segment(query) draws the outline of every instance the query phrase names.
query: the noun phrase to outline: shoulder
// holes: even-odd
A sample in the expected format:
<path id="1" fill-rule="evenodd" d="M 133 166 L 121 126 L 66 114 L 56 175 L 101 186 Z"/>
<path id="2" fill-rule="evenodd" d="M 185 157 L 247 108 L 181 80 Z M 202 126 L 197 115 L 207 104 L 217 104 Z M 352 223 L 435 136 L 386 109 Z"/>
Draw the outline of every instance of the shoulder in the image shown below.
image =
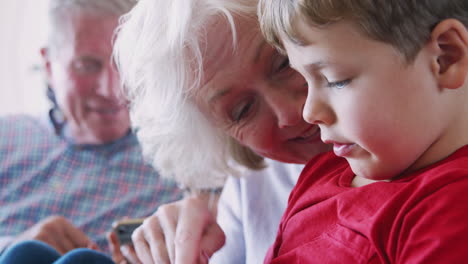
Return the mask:
<path id="1" fill-rule="evenodd" d="M 10 116 L 5 116 L 1 118 L 0 119 L 0 124 L 1 124 L 0 128 L 7 129 L 26 129 L 41 128 L 45 129 L 46 127 L 44 123 L 45 122 L 43 122 L 37 118 L 31 116 L 25 115 L 8 115 Z"/>
<path id="2" fill-rule="evenodd" d="M 445 159 L 438 162 L 419 172 L 415 172 L 415 176 L 409 178 L 409 186 L 413 186 L 413 193 L 417 193 L 424 197 L 430 197 L 434 195 L 438 195 L 442 192 L 452 192 L 458 189 L 461 191 L 468 189 L 468 146 L 466 146 L 461 148 Z M 406 180 L 402 178 L 401 182 L 406 182 Z M 447 198 L 451 196 L 448 194 Z"/>
<path id="3" fill-rule="evenodd" d="M 286 177 L 287 176 L 291 178 L 292 177 L 296 180 L 297 180 L 301 172 L 304 168 L 305 164 L 291 164 L 277 161 L 268 159 L 267 158 L 266 162 L 268 166 L 265 170 L 266 171 L 265 173 L 275 174 L 282 175 L 282 177 Z"/>
<path id="4" fill-rule="evenodd" d="M 258 181 L 262 182 L 266 181 L 270 182 L 275 181 L 285 182 L 283 181 L 292 182 L 296 182 L 304 166 L 303 164 L 290 164 L 269 159 L 264 159 L 267 166 L 263 169 L 254 171 L 253 170 L 249 170 L 241 177 L 241 181 Z"/>
<path id="5" fill-rule="evenodd" d="M 11 115 L 0 118 L 0 135 L 3 137 L 11 135 L 11 136 L 20 137 L 37 136 L 39 135 L 44 136 L 50 134 L 52 134 L 52 130 L 48 127 L 46 122 L 37 118 L 31 116 L 25 115 Z"/>
<path id="6" fill-rule="evenodd" d="M 248 195 L 249 197 L 253 195 L 256 196 L 263 193 L 269 197 L 273 197 L 275 193 L 282 197 L 285 196 L 287 198 L 289 193 L 295 184 L 296 184 L 304 165 L 300 164 L 290 164 L 272 160 L 266 158 L 266 168 L 259 170 L 248 170 L 239 178 L 229 177 L 224 188 L 235 189 L 236 192 L 244 196 Z"/>
<path id="7" fill-rule="evenodd" d="M 43 145 L 47 145 L 51 143 L 51 141 L 55 142 L 57 138 L 50 127 L 48 127 L 46 122 L 35 117 L 24 115 L 12 115 L 0 118 L 0 145 L 6 144 L 12 147 L 16 145 L 26 146 L 30 146 L 39 144 Z"/>
<path id="8" fill-rule="evenodd" d="M 300 173 L 304 165 L 300 164 L 289 164 L 267 159 L 266 160 L 267 167 L 261 170 L 256 171 L 248 170 L 240 178 L 228 177 L 221 197 L 221 201 L 225 200 L 225 202 L 232 203 L 258 204 L 258 201 L 270 201 L 273 203 L 280 203 L 285 205 L 290 192 L 296 183 Z"/>
<path id="9" fill-rule="evenodd" d="M 454 153 L 447 158 L 420 172 L 415 178 L 410 180 L 410 184 L 413 196 L 419 196 L 417 204 L 418 205 L 427 201 L 429 207 L 437 207 L 437 205 L 432 203 L 435 201 L 442 201 L 441 205 L 447 206 L 451 208 L 458 206 L 462 201 L 468 203 L 468 195 L 464 195 L 468 189 L 468 146 L 465 146 Z"/>
<path id="10" fill-rule="evenodd" d="M 449 263 L 461 263 L 466 260 L 466 245 L 468 241 L 468 226 L 466 222 L 468 218 L 468 211 L 466 207 L 468 200 L 466 193 L 468 189 L 468 159 L 466 155 L 462 155 L 441 164 L 420 175 L 420 179 L 413 182 L 413 188 L 402 189 L 404 199 L 399 201 L 400 214 L 402 218 L 395 223 L 402 228 L 399 232 L 400 238 L 406 241 L 404 249 L 399 257 L 400 263 L 431 263 L 420 259 L 421 256 L 426 256 L 430 259 L 444 259 Z M 426 243 L 423 253 L 419 247 L 421 243 Z"/>

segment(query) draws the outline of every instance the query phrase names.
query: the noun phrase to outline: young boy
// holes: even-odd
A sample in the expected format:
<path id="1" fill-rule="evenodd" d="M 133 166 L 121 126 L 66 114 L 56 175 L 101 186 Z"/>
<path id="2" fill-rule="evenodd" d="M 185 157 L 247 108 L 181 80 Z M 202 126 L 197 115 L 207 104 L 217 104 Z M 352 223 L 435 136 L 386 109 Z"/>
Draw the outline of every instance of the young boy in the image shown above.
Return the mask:
<path id="1" fill-rule="evenodd" d="M 267 39 L 289 55 L 291 65 L 307 79 L 308 95 L 303 112 L 305 120 L 320 126 L 323 142 L 333 144 L 333 151 L 310 161 L 292 192 L 275 241 L 266 258 L 265 263 L 464 263 L 468 260 L 468 102 L 468 1 L 464 0 L 296 0 L 280 1 L 262 0 L 260 4 L 260 22 Z"/>

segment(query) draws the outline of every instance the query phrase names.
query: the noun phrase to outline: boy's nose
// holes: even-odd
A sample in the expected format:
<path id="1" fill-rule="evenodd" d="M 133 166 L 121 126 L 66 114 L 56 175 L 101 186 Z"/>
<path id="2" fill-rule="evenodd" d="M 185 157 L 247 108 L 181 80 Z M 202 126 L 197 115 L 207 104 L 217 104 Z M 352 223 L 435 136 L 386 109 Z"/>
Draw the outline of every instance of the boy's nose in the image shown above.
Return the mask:
<path id="1" fill-rule="evenodd" d="M 310 88 L 302 111 L 303 119 L 307 122 L 311 124 L 324 125 L 329 125 L 333 123 L 335 119 L 334 115 L 332 110 L 325 100 L 321 99 L 319 95 L 312 92 Z"/>

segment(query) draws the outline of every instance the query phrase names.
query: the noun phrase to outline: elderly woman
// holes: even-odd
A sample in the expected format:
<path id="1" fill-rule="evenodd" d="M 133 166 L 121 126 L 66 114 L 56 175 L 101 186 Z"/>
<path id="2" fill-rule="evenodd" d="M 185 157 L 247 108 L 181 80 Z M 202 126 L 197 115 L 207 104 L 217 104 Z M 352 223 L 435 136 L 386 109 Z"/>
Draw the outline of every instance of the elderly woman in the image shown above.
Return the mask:
<path id="1" fill-rule="evenodd" d="M 115 45 L 117 62 L 131 102 L 131 116 L 146 155 L 163 174 L 172 176 L 183 185 L 192 189 L 206 189 L 222 186 L 227 175 L 238 175 L 243 172 L 242 168 L 261 169 L 266 165 L 263 156 L 280 162 L 303 164 L 317 154 L 330 149 L 320 141 L 320 134 L 317 126 L 306 123 L 302 118 L 302 110 L 307 94 L 306 84 L 302 77 L 290 68 L 288 59 L 266 43 L 260 32 L 256 16 L 257 0 L 172 0 L 140 0 L 136 6 L 124 19 Z M 135 232 L 133 238 L 138 259 L 145 263 L 197 263 L 212 255 L 224 242 L 224 237 L 215 221 L 207 214 L 188 215 L 191 209 L 186 205 L 181 205 L 178 211 L 163 219 L 158 219 L 158 214 L 146 220 L 145 224 Z M 261 192 L 263 200 L 247 201 L 256 205 L 246 209 L 234 208 L 256 219 L 247 219 L 256 223 L 259 244 L 264 244 L 254 256 L 245 254 L 247 249 L 236 243 L 240 238 L 227 238 L 228 255 L 214 257 L 210 263 L 260 263 L 267 248 L 274 238 L 275 228 L 262 229 L 262 222 L 277 223 L 286 203 L 287 191 L 281 197 L 284 201 L 277 210 L 276 219 L 246 211 L 263 208 L 262 202 L 277 199 L 275 190 Z M 281 177 L 289 171 L 272 161 L 277 167 L 269 168 L 272 177 Z M 250 198 L 249 194 L 236 193 L 237 197 Z M 264 233 L 272 233 L 265 241 L 261 241 Z M 260 190 L 262 186 L 251 186 Z M 250 234 L 254 240 L 256 234 Z M 268 185 L 266 176 L 263 180 Z M 224 220 L 220 215 L 219 222 Z"/>

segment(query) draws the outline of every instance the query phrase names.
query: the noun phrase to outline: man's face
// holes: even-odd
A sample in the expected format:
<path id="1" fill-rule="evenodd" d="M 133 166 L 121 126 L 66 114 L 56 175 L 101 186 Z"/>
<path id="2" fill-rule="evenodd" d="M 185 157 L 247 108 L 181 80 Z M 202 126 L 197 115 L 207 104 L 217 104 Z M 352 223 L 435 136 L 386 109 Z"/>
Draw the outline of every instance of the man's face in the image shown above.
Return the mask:
<path id="1" fill-rule="evenodd" d="M 130 125 L 129 115 L 125 100 L 122 95 L 119 76 L 111 60 L 112 48 L 112 38 L 114 30 L 118 23 L 118 17 L 114 16 L 101 17 L 81 14 L 82 15 L 71 15 L 66 18 L 62 26 L 63 32 L 58 34 L 62 34 L 61 43 L 57 43 L 54 50 L 42 51 L 46 64 L 48 81 L 55 92 L 58 103 L 66 118 L 72 134 L 77 143 L 100 144 L 112 141 L 120 138 L 128 132 Z"/>

